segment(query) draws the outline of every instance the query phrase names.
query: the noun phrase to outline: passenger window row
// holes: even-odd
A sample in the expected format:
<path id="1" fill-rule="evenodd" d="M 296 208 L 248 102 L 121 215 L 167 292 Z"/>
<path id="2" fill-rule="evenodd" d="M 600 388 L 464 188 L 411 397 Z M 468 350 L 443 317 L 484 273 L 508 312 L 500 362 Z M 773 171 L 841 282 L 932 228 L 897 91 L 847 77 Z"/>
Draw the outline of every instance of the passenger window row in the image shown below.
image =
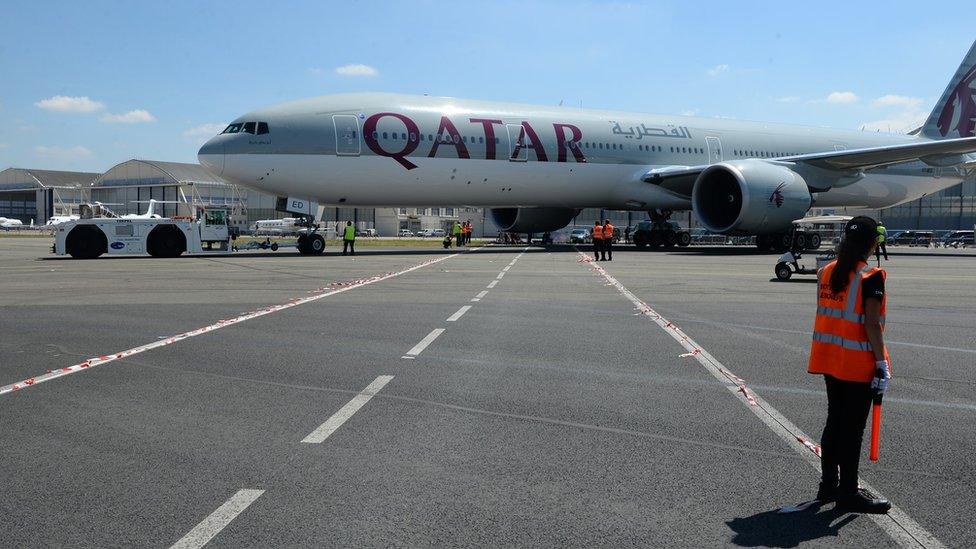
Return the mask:
<path id="1" fill-rule="evenodd" d="M 254 135 L 259 135 L 268 134 L 269 132 L 268 124 L 265 122 L 246 122 L 242 123 L 237 123 L 231 124 L 221 133 L 223 134 L 248 133 Z"/>
<path id="2" fill-rule="evenodd" d="M 795 156 L 803 153 L 767 152 L 769 151 L 741 150 L 733 150 L 734 156 L 762 158 L 778 158 L 782 157 Z"/>

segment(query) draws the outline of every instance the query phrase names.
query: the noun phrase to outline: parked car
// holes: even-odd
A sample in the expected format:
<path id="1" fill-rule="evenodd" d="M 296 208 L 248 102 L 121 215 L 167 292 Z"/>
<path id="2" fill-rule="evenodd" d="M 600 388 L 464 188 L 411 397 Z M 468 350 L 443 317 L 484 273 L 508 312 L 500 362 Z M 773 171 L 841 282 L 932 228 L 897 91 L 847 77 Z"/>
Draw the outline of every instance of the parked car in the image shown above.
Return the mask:
<path id="1" fill-rule="evenodd" d="M 433 229 L 431 233 L 431 236 L 437 238 L 442 238 L 446 235 L 446 231 L 443 229 Z"/>
<path id="2" fill-rule="evenodd" d="M 377 237 L 378 235 L 377 230 L 372 228 L 367 229 L 361 229 L 356 231 L 356 237 Z"/>
<path id="3" fill-rule="evenodd" d="M 581 244 L 588 243 L 592 241 L 591 236 L 591 232 L 587 229 L 577 228 L 570 231 L 569 239 L 570 243 L 576 243 Z"/>
<path id="4" fill-rule="evenodd" d="M 896 246 L 900 245 L 915 246 L 927 246 L 933 241 L 934 235 L 932 231 L 905 230 L 897 232 L 887 238 L 886 243 Z"/>
<path id="5" fill-rule="evenodd" d="M 953 231 L 945 237 L 942 244 L 946 247 L 960 248 L 961 247 L 971 247 L 976 245 L 974 231 L 970 230 L 965 230 L 963 231 Z"/>
<path id="6" fill-rule="evenodd" d="M 427 238 L 433 236 L 433 229 L 424 229 L 417 232 L 416 236 L 424 238 Z"/>
<path id="7" fill-rule="evenodd" d="M 398 233 L 398 237 L 413 237 L 414 233 L 411 231 L 407 229 L 401 229 Z"/>

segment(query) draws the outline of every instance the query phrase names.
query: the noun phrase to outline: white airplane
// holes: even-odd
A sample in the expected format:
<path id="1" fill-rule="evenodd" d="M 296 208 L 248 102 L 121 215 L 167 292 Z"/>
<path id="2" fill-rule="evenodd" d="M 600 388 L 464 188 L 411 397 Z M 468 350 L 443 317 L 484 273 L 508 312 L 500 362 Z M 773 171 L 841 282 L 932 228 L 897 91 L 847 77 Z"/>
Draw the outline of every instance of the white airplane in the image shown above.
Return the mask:
<path id="1" fill-rule="evenodd" d="M 163 217 L 156 213 L 156 205 L 163 203 L 180 203 L 176 201 L 160 201 L 153 199 L 146 201 L 133 201 L 140 203 L 149 203 L 145 214 L 124 214 L 119 217 L 123 219 L 158 219 Z"/>
<path id="2" fill-rule="evenodd" d="M 67 215 L 65 216 L 52 216 L 43 227 L 46 228 L 51 228 L 66 222 L 80 219 L 78 215 Z"/>
<path id="3" fill-rule="evenodd" d="M 241 116 L 199 150 L 198 159 L 207 170 L 228 181 L 280 196 L 278 210 L 307 214 L 317 202 L 345 206 L 422 206 L 432 204 L 488 207 L 499 229 L 525 233 L 551 231 L 566 226 L 583 207 L 623 210 L 693 210 L 703 226 L 716 233 L 756 235 L 759 247 L 784 247 L 792 221 L 803 217 L 812 206 L 886 208 L 955 185 L 976 165 L 976 48 L 974 44 L 918 135 L 893 135 L 741 121 L 380 93 L 330 95 L 273 106 Z M 299 251 L 319 254 L 319 235 L 300 236 Z"/>
<path id="4" fill-rule="evenodd" d="M 257 220 L 251 228 L 253 233 L 273 233 L 278 234 L 297 233 L 302 228 L 297 225 L 300 219 L 292 217 L 285 217 L 287 218 L 275 219 Z"/>
<path id="5" fill-rule="evenodd" d="M 2 217 L 0 217 L 0 228 L 9 230 L 10 229 L 15 229 L 23 227 L 23 223 L 21 220 Z"/>

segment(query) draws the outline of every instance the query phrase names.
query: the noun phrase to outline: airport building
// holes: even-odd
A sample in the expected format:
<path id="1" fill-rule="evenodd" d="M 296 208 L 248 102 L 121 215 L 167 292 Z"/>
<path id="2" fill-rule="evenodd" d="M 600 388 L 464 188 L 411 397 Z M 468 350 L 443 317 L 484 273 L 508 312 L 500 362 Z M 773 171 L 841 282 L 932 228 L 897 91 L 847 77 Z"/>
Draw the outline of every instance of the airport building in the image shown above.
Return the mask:
<path id="1" fill-rule="evenodd" d="M 963 230 L 972 230 L 976 224 L 976 177 L 934 194 L 897 206 L 876 212 L 876 215 L 882 219 L 889 230 L 908 229 L 919 229 L 942 230 L 946 229 Z"/>
<path id="2" fill-rule="evenodd" d="M 54 215 L 69 215 L 73 210 L 76 214 L 78 204 L 85 200 L 84 192 L 99 174 L 95 173 L 12 168 L 0 171 L 0 217 L 21 220 L 26 226 L 33 220 L 35 224 L 42 225 Z"/>

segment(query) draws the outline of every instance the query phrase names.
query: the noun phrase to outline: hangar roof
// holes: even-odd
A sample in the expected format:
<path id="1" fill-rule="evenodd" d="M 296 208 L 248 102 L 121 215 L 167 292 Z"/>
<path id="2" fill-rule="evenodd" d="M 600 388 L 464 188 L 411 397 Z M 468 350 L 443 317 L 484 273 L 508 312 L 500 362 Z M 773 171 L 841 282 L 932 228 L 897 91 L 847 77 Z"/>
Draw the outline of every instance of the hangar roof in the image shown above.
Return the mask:
<path id="1" fill-rule="evenodd" d="M 207 185 L 228 185 L 225 181 L 212 175 L 201 166 L 197 164 L 171 162 L 141 159 L 131 159 L 114 166 L 104 173 L 97 177 L 93 183 L 93 187 L 134 186 L 176 185 L 193 183 Z"/>
<path id="2" fill-rule="evenodd" d="M 87 186 L 100 175 L 98 173 L 43 170 L 19 168 L 12 168 L 0 171 L 0 190 L 34 190 L 54 187 L 58 188 Z"/>

